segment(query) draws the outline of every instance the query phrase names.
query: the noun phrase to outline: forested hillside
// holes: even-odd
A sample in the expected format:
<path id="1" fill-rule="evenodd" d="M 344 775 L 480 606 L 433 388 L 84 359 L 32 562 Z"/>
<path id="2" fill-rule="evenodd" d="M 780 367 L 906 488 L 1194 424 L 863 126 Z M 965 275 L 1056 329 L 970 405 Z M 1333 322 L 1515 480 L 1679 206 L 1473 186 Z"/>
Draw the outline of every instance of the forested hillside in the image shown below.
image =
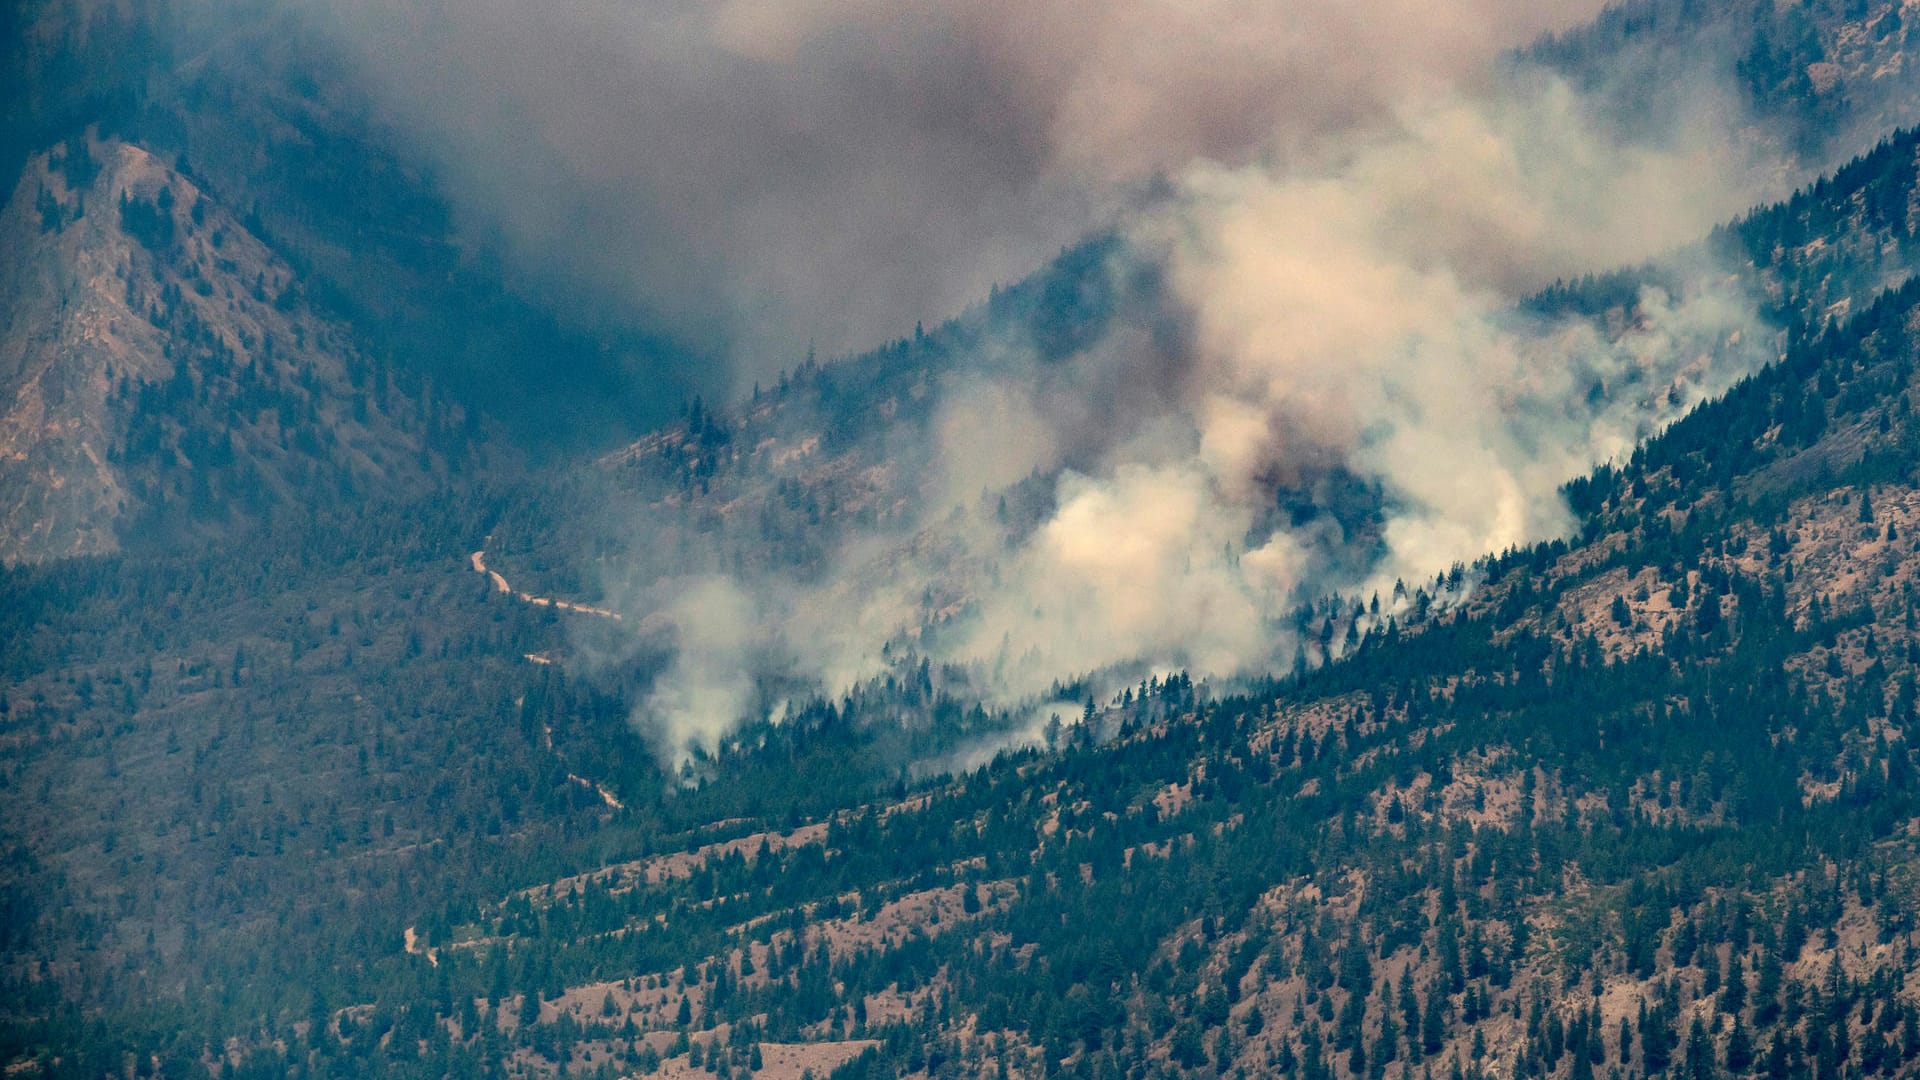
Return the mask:
<path id="1" fill-rule="evenodd" d="M 1790 4 L 1680 0 L 1634 0 L 1610 6 L 1590 24 L 1536 43 L 1521 55 L 1559 71 L 1606 103 L 1605 114 L 1629 125 L 1657 127 L 1683 120 L 1688 96 L 1731 92 L 1750 125 L 1749 138 L 1777 141 L 1816 169 L 1890 129 L 1915 123 L 1912 17 L 1903 4 L 1847 0 L 1819 0 Z"/>
<path id="2" fill-rule="evenodd" d="M 1569 486 L 1578 533 L 1377 597 L 1330 598 L 1299 615 L 1321 644 L 1292 675 L 1230 687 L 1153 673 L 1114 697 L 1071 684 L 1039 747 L 991 755 L 1012 719 L 978 705 L 969 673 L 903 656 L 880 679 L 740 731 L 681 783 L 628 722 L 646 667 L 593 660 L 595 614 L 528 598 L 591 598 L 564 564 L 529 568 L 543 496 L 523 486 L 334 504 L 312 523 L 265 520 L 213 555 L 178 548 L 11 569 L 5 576 L 6 1054 L 52 1075 L 555 1073 L 1175 1075 L 1774 1075 L 1899 1075 L 1920 1053 L 1920 1013 L 1901 989 L 1915 963 L 1915 767 L 1905 737 L 1920 697 L 1914 585 L 1920 565 L 1920 433 L 1912 409 L 1920 286 L 1902 284 L 1914 142 L 1902 135 L 1829 182 L 1715 236 L 1771 295 L 1782 358 L 1621 461 Z M 806 369 L 738 411 L 697 407 L 662 439 L 599 467 L 711 497 L 739 466 L 715 452 L 804 392 L 808 417 L 834 417 L 836 369 Z M 997 310 L 1054 312 L 1062 356 L 1096 338 L 1112 300 L 1077 287 L 1073 258 Z M 881 387 L 970 333 L 964 321 L 876 354 L 844 386 Z M 1639 289 L 1596 278 L 1536 301 L 1630 320 Z M 1819 260 L 1852 244 L 1880 257 L 1838 275 Z M 864 403 L 821 431 L 826 448 L 855 431 Z M 495 529 L 518 522 L 520 548 L 488 547 Z M 474 572 L 481 548 L 510 589 Z"/>
<path id="3" fill-rule="evenodd" d="M 783 374 L 733 389 L 639 319 L 558 303 L 461 222 L 430 164 L 359 97 L 299 4 L 17 2 L 0 9 L 0 171 L 15 179 L 0 224 L 0 1070 L 23 1077 L 1177 1077 L 1839 1080 L 1920 1073 L 1920 303 L 1920 141 L 1907 9 L 1882 2 L 1633 0 L 1513 58 L 1566 76 L 1603 126 L 1661 128 L 1702 88 L 1733 87 L 1732 120 L 1784 177 L 1840 168 L 1638 266 L 1603 267 L 1473 318 L 1474 344 L 1589 342 L 1547 421 L 1577 428 L 1646 402 L 1636 447 L 1564 484 L 1565 532 L 1412 581 L 1379 571 L 1400 492 L 1326 453 L 1257 475 L 1252 533 L 1297 526 L 1339 548 L 1340 594 L 1285 595 L 1260 625 L 1274 662 L 1230 677 L 1139 658 L 1009 680 L 1038 653 L 969 660 L 950 647 L 997 589 L 1037 609 L 1011 568 L 1060 510 L 1063 477 L 1099 472 L 1127 439 L 1181 446 L 1158 422 L 1206 395 L 1186 384 L 1202 336 L 1170 261 L 1123 228 L 1093 236 L 957 316 L 856 356 L 820 358 L 798 342 Z M 1167 508 L 1164 498 L 1091 529 L 1100 557 Z M 1046 427 L 1046 468 L 992 444 Z M 672 693 L 705 725 L 670 726 Z"/>
<path id="4" fill-rule="evenodd" d="M 267 516 L 375 491 L 423 493 L 446 484 L 455 472 L 484 472 L 488 462 L 478 417 L 449 402 L 418 375 L 361 354 L 344 328 L 317 315 L 289 264 L 197 185 L 137 146 L 78 137 L 31 161 L 0 216 L 9 258 L 0 267 L 0 440 L 7 449 L 0 456 L 0 560 L 17 561 L 111 551 L 130 541 L 155 545 L 224 535 Z"/>

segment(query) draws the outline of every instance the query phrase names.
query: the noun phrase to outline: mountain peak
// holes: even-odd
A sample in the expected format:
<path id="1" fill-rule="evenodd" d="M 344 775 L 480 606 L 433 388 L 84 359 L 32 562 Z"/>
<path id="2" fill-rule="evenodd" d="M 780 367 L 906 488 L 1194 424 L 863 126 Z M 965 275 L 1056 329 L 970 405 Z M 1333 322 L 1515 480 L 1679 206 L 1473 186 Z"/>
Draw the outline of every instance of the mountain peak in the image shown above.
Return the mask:
<path id="1" fill-rule="evenodd" d="M 466 425 L 460 410 L 416 402 L 420 393 L 356 351 L 347 335 L 304 303 L 292 268 L 263 240 L 180 170 L 137 145 L 76 138 L 31 160 L 0 217 L 0 243 L 15 254 L 0 269 L 0 501 L 0 558 L 14 561 L 111 552 L 133 537 L 191 524 L 197 531 L 257 515 L 294 496 L 295 481 L 323 474 L 339 485 L 420 485 L 445 464 L 424 446 L 429 431 L 454 432 Z"/>

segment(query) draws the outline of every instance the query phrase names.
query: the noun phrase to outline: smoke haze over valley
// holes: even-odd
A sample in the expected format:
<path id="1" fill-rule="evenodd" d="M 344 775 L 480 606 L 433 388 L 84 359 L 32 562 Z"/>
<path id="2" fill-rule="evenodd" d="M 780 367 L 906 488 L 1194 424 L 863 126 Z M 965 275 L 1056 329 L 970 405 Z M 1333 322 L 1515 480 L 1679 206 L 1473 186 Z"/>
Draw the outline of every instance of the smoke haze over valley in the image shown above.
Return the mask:
<path id="1" fill-rule="evenodd" d="M 958 1080 L 1878 1080 L 1920 1073 L 1920 0 L 1357 0 L 716 0 L 0 0 L 0 915 L 0 1074 L 56 1080 Z"/>

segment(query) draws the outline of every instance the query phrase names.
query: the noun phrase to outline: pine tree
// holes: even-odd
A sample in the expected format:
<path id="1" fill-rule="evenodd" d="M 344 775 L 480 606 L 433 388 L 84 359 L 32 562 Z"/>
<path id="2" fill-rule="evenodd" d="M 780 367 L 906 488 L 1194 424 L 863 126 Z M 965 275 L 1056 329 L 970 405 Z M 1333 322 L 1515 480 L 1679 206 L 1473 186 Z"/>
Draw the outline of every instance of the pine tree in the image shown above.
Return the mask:
<path id="1" fill-rule="evenodd" d="M 1690 1027 L 1685 1054 L 1685 1067 L 1688 1080 L 1715 1080 L 1714 1055 L 1712 1045 L 1706 1034 L 1702 1019 L 1696 1014 Z"/>
<path id="2" fill-rule="evenodd" d="M 1430 985 L 1427 992 L 1421 1028 L 1423 1054 L 1428 1055 L 1437 1054 L 1445 1044 L 1445 1004 L 1443 994 L 1439 987 Z"/>
<path id="3" fill-rule="evenodd" d="M 1751 1039 L 1742 1019 L 1736 1014 L 1732 1029 L 1729 1035 L 1725 1055 L 1725 1063 L 1728 1071 L 1737 1074 L 1744 1073 L 1752 1063 L 1753 1057 Z"/>
<path id="4" fill-rule="evenodd" d="M 1417 1042 L 1421 1026 L 1422 1013 L 1420 1003 L 1415 991 L 1412 975 L 1412 963 L 1403 967 L 1399 980 L 1398 997 L 1402 1025 L 1412 1040 Z M 1418 1047 L 1414 1049 L 1417 1056 Z"/>

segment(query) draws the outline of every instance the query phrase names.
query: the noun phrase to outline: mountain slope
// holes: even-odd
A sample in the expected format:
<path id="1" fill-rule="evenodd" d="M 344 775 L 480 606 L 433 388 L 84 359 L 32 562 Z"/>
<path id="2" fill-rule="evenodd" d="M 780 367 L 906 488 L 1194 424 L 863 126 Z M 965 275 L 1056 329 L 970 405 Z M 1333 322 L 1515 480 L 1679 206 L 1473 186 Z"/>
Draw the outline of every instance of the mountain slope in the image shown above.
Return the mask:
<path id="1" fill-rule="evenodd" d="M 1823 0 L 1781 5 L 1753 0 L 1628 0 L 1608 7 L 1593 22 L 1521 50 L 1522 57 L 1560 71 L 1594 99 L 1603 114 L 1628 127 L 1658 127 L 1683 117 L 1688 101 L 1729 93 L 1751 139 L 1778 145 L 1804 173 L 1821 173 L 1886 132 L 1918 122 L 1912 20 L 1903 3 Z"/>
<path id="2" fill-rule="evenodd" d="M 990 708 L 970 670 L 929 662 L 904 634 L 878 674 L 845 687 L 787 684 L 685 770 L 637 723 L 664 657 L 657 599 L 617 576 L 627 566 L 838 583 L 820 606 L 843 616 L 898 558 L 945 566 L 1018 539 L 1053 511 L 1050 476 L 945 475 L 931 468 L 964 377 L 1014 366 L 1063 400 L 1113 386 L 1109 343 L 1177 351 L 1183 328 L 1152 275 L 1109 240 L 1089 244 L 959 320 L 848 361 L 808 364 L 734 408 L 689 403 L 666 429 L 580 469 L 484 485 L 467 418 L 316 312 L 294 267 L 181 169 L 125 143 L 74 143 L 33 162 L 0 224 L 0 331 L 6 458 L 0 605 L 0 1065 L 50 1076 L 980 1076 L 1385 1078 L 1856 1077 L 1920 1074 L 1920 762 L 1911 748 L 1920 695 L 1920 282 L 1912 279 L 1920 139 L 1909 131 L 1781 205 L 1760 209 L 1672 260 L 1556 286 L 1517 312 L 1627 333 L 1659 302 L 1707 286 L 1747 292 L 1768 320 L 1745 350 L 1776 359 L 1631 454 L 1567 485 L 1574 533 L 1378 597 L 1318 597 L 1293 616 L 1306 647 L 1293 674 L 1210 685 L 1175 669 L 1056 684 L 1038 712 Z M 1883 8 L 1658 3 L 1623 8 L 1613 51 L 1665 20 L 1814 19 L 1820 48 L 1855 47 L 1830 88 L 1901 60 Z M 1275 513 L 1323 512 L 1362 535 L 1381 493 L 1326 483 L 1274 491 Z M 928 586 L 911 613 L 934 632 L 967 597 Z M 245 175 L 243 138 L 195 157 L 229 180 Z M 351 247 L 313 254 L 340 218 L 289 242 L 342 275 Z M 946 499 L 991 525 L 980 548 L 957 542 Z M 1117 391 L 1089 408 L 1109 426 L 1142 405 Z M 320 188 L 356 151 L 319 148 Z M 1649 395 L 1630 373 L 1594 395 Z M 353 287 L 405 293 L 384 270 Z"/>
<path id="3" fill-rule="evenodd" d="M 0 559 L 48 558 L 113 550 L 131 538 L 212 531 L 228 520 L 254 519 L 281 507 L 360 489 L 417 490 L 445 480 L 448 451 L 458 455 L 473 438 L 462 412 L 422 394 L 423 386 L 361 356 L 341 330 L 311 312 L 288 265 L 189 180 L 136 146 L 75 140 L 33 160 L 0 215 L 0 233 L 10 257 L 0 267 L 0 499 Z"/>
<path id="4" fill-rule="evenodd" d="M 422 909 L 394 953 L 422 987 L 336 1010 L 289 1041 L 312 1064 L 343 1070 L 499 1068 L 530 1077 L 581 1071 L 724 1075 L 848 1061 L 849 1075 L 1203 1075 L 1275 1073 L 1337 1078 L 1449 1071 L 1500 1076 L 1689 1075 L 1901 1075 L 1920 1057 L 1920 1013 L 1901 991 L 1920 956 L 1912 830 L 1920 789 L 1906 734 L 1915 716 L 1920 437 L 1905 401 L 1916 371 L 1916 287 L 1888 294 L 1849 324 L 1807 339 L 1783 362 L 1574 492 L 1588 508 L 1585 536 L 1488 561 L 1471 603 L 1445 612 L 1416 594 L 1391 625 L 1339 608 L 1326 617 L 1357 632 L 1346 658 L 1295 678 L 1221 697 L 1177 674 L 1091 705 L 1056 753 L 1023 752 L 915 793 L 849 801 L 806 820 L 748 816 L 474 903 Z M 888 684 L 746 735 L 704 796 L 740 800 L 758 770 L 921 698 L 923 688 Z"/>
<path id="5" fill-rule="evenodd" d="M 1573 492 L 1589 510 L 1581 543 L 1557 542 L 1488 562 L 1470 603 L 1444 613 L 1417 595 L 1391 624 L 1339 608 L 1326 618 L 1357 641 L 1342 661 L 1277 684 L 1214 699 L 1177 675 L 1096 705 L 1060 755 L 1017 754 L 903 801 L 871 803 L 798 829 L 730 827 L 739 844 L 628 862 L 495 900 L 431 925 L 438 972 L 473 985 L 506 954 L 531 978 L 486 990 L 478 1018 L 530 1053 L 515 1062 L 529 1076 L 594 1067 L 725 1074 L 798 1042 L 866 1056 L 850 1075 L 978 1075 L 1001 1069 L 1086 1076 L 1275 1073 L 1340 1078 L 1450 1070 L 1497 1076 L 1688 1075 L 1905 1075 L 1920 1058 L 1920 1012 L 1903 992 L 1920 956 L 1920 883 L 1911 876 L 1920 788 L 1909 740 L 1920 684 L 1920 643 L 1912 628 L 1920 569 L 1920 430 L 1913 418 L 1920 286 L 1887 293 L 1849 322 L 1801 339 L 1785 360 Z M 403 1008 L 369 1029 L 356 1014 L 314 1052 L 349 1055 L 364 1037 L 423 1019 Z M 769 730 L 745 737 L 740 761 L 794 737 Z M 887 707 L 853 695 L 838 722 Z"/>
<path id="6" fill-rule="evenodd" d="M 927 732 L 992 728 L 959 674 L 916 663 L 737 733 L 693 783 L 673 786 L 628 717 L 644 686 L 625 659 L 593 655 L 595 616 L 500 594 L 468 562 L 503 515 L 563 514 L 541 489 L 336 514 L 321 529 L 267 528 L 231 555 L 117 556 L 77 574 L 28 567 L 5 577 L 8 884 L 6 1053 L 59 1074 L 94 1075 L 133 1055 L 159 1068 L 376 1075 L 820 1075 L 1058 1075 L 1530 1076 L 1909 1075 L 1920 1058 L 1920 1013 L 1907 990 L 1920 956 L 1920 782 L 1909 738 L 1920 702 L 1920 335 L 1920 285 L 1898 282 L 1912 136 L 1863 166 L 1721 234 L 1754 238 L 1746 274 L 1778 284 L 1781 358 L 1621 461 L 1569 486 L 1577 535 L 1492 559 L 1406 596 L 1319 602 L 1306 616 L 1340 657 L 1292 676 L 1223 688 L 1160 672 L 1114 695 L 1061 687 L 1082 705 L 1029 749 L 968 758 Z M 757 481 L 728 431 L 791 437 L 776 418 L 701 413 L 603 470 L 644 475 L 689 501 Z M 1641 278 L 1576 283 L 1543 300 L 1632 322 Z M 873 359 L 877 392 L 909 408 L 916 350 L 935 350 L 939 332 Z M 556 557 L 521 589 L 553 596 L 576 570 Z M 1884 266 L 1820 261 L 1854 244 L 1884 252 Z M 826 426 L 823 453 L 861 445 Z M 313 950 L 262 949 L 292 931 Z"/>

